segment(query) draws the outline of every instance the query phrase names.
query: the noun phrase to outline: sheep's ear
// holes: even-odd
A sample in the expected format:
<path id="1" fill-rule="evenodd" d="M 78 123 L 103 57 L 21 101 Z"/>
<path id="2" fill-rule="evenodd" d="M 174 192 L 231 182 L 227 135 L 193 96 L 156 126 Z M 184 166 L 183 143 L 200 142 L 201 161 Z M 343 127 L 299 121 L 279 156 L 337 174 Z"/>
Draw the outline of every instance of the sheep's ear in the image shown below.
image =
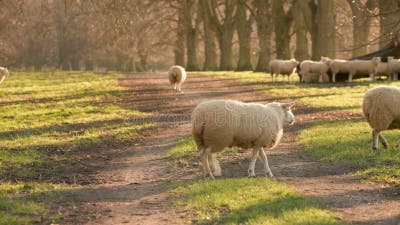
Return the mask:
<path id="1" fill-rule="evenodd" d="M 291 103 L 282 103 L 280 104 L 283 109 L 288 110 L 292 108 L 295 104 L 294 102 L 289 102 Z"/>

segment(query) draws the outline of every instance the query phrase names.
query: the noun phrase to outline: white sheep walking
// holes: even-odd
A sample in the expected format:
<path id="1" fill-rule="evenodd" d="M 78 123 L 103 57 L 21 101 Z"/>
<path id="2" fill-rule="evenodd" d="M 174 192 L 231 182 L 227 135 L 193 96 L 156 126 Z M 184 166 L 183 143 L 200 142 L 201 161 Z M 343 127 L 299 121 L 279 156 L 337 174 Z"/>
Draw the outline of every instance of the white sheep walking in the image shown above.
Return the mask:
<path id="1" fill-rule="evenodd" d="M 265 105 L 256 103 L 246 103 L 230 100 L 213 100 L 201 103 L 195 108 L 192 114 L 192 134 L 198 148 L 205 176 L 209 175 L 214 180 L 213 171 L 216 176 L 221 176 L 222 172 L 220 166 L 216 157 L 216 153 L 221 151 L 226 147 L 230 147 L 235 146 L 243 148 L 253 148 L 251 155 L 251 160 L 248 171 L 250 177 L 255 177 L 254 169 L 257 157 L 260 155 L 264 163 L 265 175 L 273 176 L 268 164 L 267 156 L 264 151 L 264 147 L 271 149 L 278 144 L 283 134 L 283 126 L 293 124 L 295 120 L 291 109 L 295 103 L 270 103 Z M 210 168 L 209 159 L 211 159 L 212 172 Z"/>
<path id="2" fill-rule="evenodd" d="M 8 72 L 7 68 L 3 67 L 0 67 L 0 85 L 4 80 L 9 74 L 9 70 Z"/>
<path id="3" fill-rule="evenodd" d="M 271 60 L 269 63 L 271 76 L 272 78 L 272 82 L 275 83 L 276 81 L 276 76 L 280 74 L 283 75 L 287 75 L 288 77 L 288 82 L 290 82 L 290 75 L 294 73 L 294 71 L 299 63 L 295 58 L 288 60 L 278 60 L 280 59 Z"/>
<path id="4" fill-rule="evenodd" d="M 183 67 L 176 65 L 170 67 L 168 72 L 169 80 L 170 84 L 175 86 L 173 88 L 175 91 L 183 93 L 181 89 L 181 87 L 187 76 L 186 73 L 185 69 Z"/>
<path id="5" fill-rule="evenodd" d="M 388 143 L 380 132 L 385 130 L 398 129 L 400 128 L 400 88 L 393 86 L 380 86 L 371 89 L 366 92 L 363 99 L 362 108 L 365 119 L 373 130 L 372 135 L 372 145 L 374 150 L 378 152 L 378 139 L 383 145 L 386 149 L 388 147 Z M 400 142 L 398 142 L 396 147 L 400 147 Z"/>

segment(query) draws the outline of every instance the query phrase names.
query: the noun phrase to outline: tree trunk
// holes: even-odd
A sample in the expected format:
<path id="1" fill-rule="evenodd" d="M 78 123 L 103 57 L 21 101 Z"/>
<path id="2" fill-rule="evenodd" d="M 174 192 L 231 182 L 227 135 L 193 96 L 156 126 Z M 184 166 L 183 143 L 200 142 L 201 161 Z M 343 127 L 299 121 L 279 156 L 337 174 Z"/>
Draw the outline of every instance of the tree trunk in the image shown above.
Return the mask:
<path id="1" fill-rule="evenodd" d="M 297 0 L 294 4 L 293 8 L 294 23 L 294 27 L 296 35 L 296 48 L 294 54 L 295 58 L 299 61 L 302 61 L 306 59 L 309 59 L 308 49 L 307 32 L 307 28 L 305 16 L 306 16 L 305 12 L 303 10 L 306 6 L 307 2 L 303 0 Z"/>
<path id="2" fill-rule="evenodd" d="M 205 59 L 203 67 L 203 70 L 216 70 L 218 69 L 217 62 L 217 57 L 215 39 L 215 33 L 212 29 L 210 24 L 211 22 L 206 8 L 208 4 L 204 1 L 200 0 L 199 3 L 199 7 L 202 17 L 203 22 L 204 38 L 204 49 Z"/>
<path id="3" fill-rule="evenodd" d="M 276 50 L 277 58 L 282 59 L 287 59 L 291 58 L 290 50 L 289 45 L 290 40 L 290 36 L 289 32 L 291 23 L 290 12 L 286 13 L 285 14 L 283 0 L 272 0 L 272 18 L 274 22 L 275 40 L 276 46 Z"/>
<path id="4" fill-rule="evenodd" d="M 183 67 L 184 67 L 185 63 L 185 36 L 184 16 L 184 13 L 185 9 L 184 9 L 181 4 L 180 7 L 177 11 L 178 14 L 178 18 L 176 35 L 175 48 L 174 46 L 175 65 L 179 65 Z"/>
<path id="5" fill-rule="evenodd" d="M 331 58 L 335 58 L 335 15 L 334 0 L 318 0 L 318 11 L 317 15 L 318 19 L 318 32 L 317 49 L 318 51 L 317 58 L 320 58 L 320 56 L 326 56 Z"/>
<path id="6" fill-rule="evenodd" d="M 186 53 L 187 59 L 186 70 L 191 71 L 195 71 L 199 70 L 197 59 L 197 31 L 196 27 L 198 20 L 196 19 L 195 23 L 197 23 L 193 26 L 193 12 L 192 8 L 194 7 L 194 1 L 192 0 L 184 0 L 183 4 L 184 12 L 184 18 L 186 42 Z"/>
<path id="7" fill-rule="evenodd" d="M 208 5 L 207 12 L 210 17 L 211 23 L 214 30 L 217 36 L 219 47 L 221 53 L 220 58 L 220 65 L 219 70 L 232 70 L 233 66 L 232 65 L 232 42 L 234 31 L 234 15 L 235 9 L 236 3 L 235 5 L 235 0 L 225 0 L 225 4 L 224 17 L 221 22 L 217 15 L 218 6 L 215 1 L 207 1 Z"/>
<path id="8" fill-rule="evenodd" d="M 352 11 L 353 31 L 353 42 L 352 57 L 355 57 L 366 54 L 368 50 L 368 38 L 370 29 L 371 13 L 368 11 L 372 9 L 373 0 L 368 0 L 365 5 L 359 0 L 346 0 L 350 6 Z"/>
<path id="9" fill-rule="evenodd" d="M 398 28 L 399 16 L 400 16 L 399 9 L 399 1 L 389 0 L 379 0 L 380 28 L 380 48 L 382 48 L 387 45 L 394 36 L 399 27 Z"/>
<path id="10" fill-rule="evenodd" d="M 271 52 L 270 48 L 272 28 L 272 24 L 270 19 L 271 17 L 271 4 L 270 0 L 254 0 L 253 5 L 254 5 L 255 17 L 257 27 L 258 43 L 260 51 L 259 50 L 258 59 L 257 65 L 254 71 L 268 71 L 268 63 L 270 60 L 270 52 Z"/>
<path id="11" fill-rule="evenodd" d="M 245 4 L 244 0 L 237 0 L 237 7 L 235 19 L 236 21 L 236 27 L 238 36 L 239 44 L 239 58 L 238 63 L 236 69 L 237 71 L 241 71 L 252 70 L 251 59 L 251 53 L 250 38 L 252 30 L 252 26 L 253 16 L 251 15 L 247 19 L 247 14 L 248 10 Z"/>

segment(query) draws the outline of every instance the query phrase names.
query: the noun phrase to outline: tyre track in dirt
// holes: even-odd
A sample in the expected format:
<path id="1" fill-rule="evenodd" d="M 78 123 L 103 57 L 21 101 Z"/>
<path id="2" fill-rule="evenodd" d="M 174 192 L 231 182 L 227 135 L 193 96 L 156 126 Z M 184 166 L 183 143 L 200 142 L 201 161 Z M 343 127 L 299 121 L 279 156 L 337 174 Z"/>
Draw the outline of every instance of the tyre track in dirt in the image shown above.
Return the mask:
<path id="1" fill-rule="evenodd" d="M 234 99 L 255 102 L 269 102 L 279 98 L 268 97 L 253 86 L 241 83 L 235 80 L 204 76 L 189 76 L 184 86 L 185 94 L 177 94 L 171 91 L 165 74 L 136 73 L 119 80 L 120 85 L 135 90 L 135 96 L 128 96 L 123 107 L 152 113 L 152 115 L 140 120 L 144 122 L 155 122 L 156 128 L 142 132 L 135 140 L 136 144 L 124 150 L 95 175 L 106 182 L 89 186 L 71 193 L 68 197 L 87 212 L 93 212 L 94 217 L 89 220 L 80 216 L 65 220 L 66 224 L 155 224 L 184 224 L 190 217 L 190 212 L 179 211 L 173 206 L 167 183 L 171 181 L 198 179 L 202 178 L 199 167 L 173 169 L 165 158 L 165 154 L 180 138 L 190 135 L 190 111 L 201 101 L 212 99 Z M 387 187 L 382 184 L 371 184 L 361 183 L 358 177 L 347 175 L 356 169 L 350 165 L 323 163 L 311 159 L 295 142 L 298 130 L 304 129 L 305 125 L 316 119 L 344 119 L 355 116 L 336 111 L 321 111 L 298 105 L 294 111 L 297 123 L 284 131 L 284 138 L 277 148 L 267 153 L 272 171 L 278 180 L 295 187 L 299 193 L 316 198 L 332 211 L 338 213 L 340 220 L 357 224 L 379 224 L 398 225 L 400 221 L 400 188 Z M 234 156 L 226 157 L 221 160 L 224 177 L 240 177 L 247 176 L 248 152 L 241 152 Z M 259 176 L 264 172 L 259 162 L 256 169 Z"/>

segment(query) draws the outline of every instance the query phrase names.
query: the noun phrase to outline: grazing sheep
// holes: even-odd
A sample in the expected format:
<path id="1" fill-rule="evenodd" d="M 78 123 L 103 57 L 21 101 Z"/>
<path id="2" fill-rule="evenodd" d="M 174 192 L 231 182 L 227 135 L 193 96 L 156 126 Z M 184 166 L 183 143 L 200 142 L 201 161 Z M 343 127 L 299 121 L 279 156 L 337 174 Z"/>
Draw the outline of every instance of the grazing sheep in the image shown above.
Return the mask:
<path id="1" fill-rule="evenodd" d="M 171 85 L 174 85 L 173 89 L 178 92 L 179 92 L 183 93 L 181 89 L 181 87 L 186 78 L 186 72 L 184 68 L 180 66 L 176 65 L 175 66 L 171 66 L 168 73 L 169 79 Z"/>
<path id="2" fill-rule="evenodd" d="M 368 123 L 373 130 L 372 135 L 372 146 L 374 150 L 378 152 L 378 139 L 386 149 L 389 144 L 380 132 L 385 130 L 398 129 L 400 128 L 400 88 L 393 86 L 380 86 L 371 89 L 366 92 L 363 99 L 362 109 L 365 118 Z M 400 142 L 398 142 L 396 147 L 400 147 Z"/>
<path id="3" fill-rule="evenodd" d="M 276 76 L 280 74 L 283 75 L 287 75 L 288 77 L 288 82 L 290 82 L 290 75 L 293 74 L 294 71 L 299 63 L 295 58 L 288 60 L 278 60 L 280 59 L 271 60 L 269 64 L 273 84 L 276 80 Z"/>
<path id="4" fill-rule="evenodd" d="M 399 59 L 395 59 L 392 57 L 388 57 L 387 69 L 388 75 L 391 81 L 392 80 L 398 80 L 398 73 L 400 73 L 400 61 Z"/>
<path id="5" fill-rule="evenodd" d="M 370 60 L 352 60 L 348 62 L 349 64 L 349 75 L 348 82 L 352 82 L 352 77 L 358 73 L 366 73 L 370 75 L 370 79 L 371 81 L 375 81 L 375 77 L 377 73 L 377 68 L 380 61 L 381 61 L 379 57 L 374 57 Z"/>
<path id="6" fill-rule="evenodd" d="M 283 134 L 283 125 L 290 125 L 294 123 L 294 116 L 290 110 L 294 103 L 278 103 L 274 102 L 268 104 L 246 103 L 230 100 L 213 100 L 201 103 L 193 110 L 192 117 L 192 135 L 199 151 L 205 176 L 209 176 L 214 179 L 213 173 L 210 169 L 209 164 L 211 158 L 211 165 L 216 176 L 221 176 L 221 169 L 216 158 L 216 153 L 221 151 L 226 147 L 230 147 L 235 146 L 243 148 L 253 148 L 248 172 L 250 176 L 255 177 L 254 169 L 257 157 L 260 153 L 261 158 L 264 163 L 265 175 L 273 176 L 268 164 L 268 160 L 263 148 L 273 148 L 278 144 Z"/>
<path id="7" fill-rule="evenodd" d="M 9 74 L 9 70 L 8 72 L 7 68 L 3 67 L 0 67 L 0 84 L 4 81 L 5 77 L 7 77 Z"/>
<path id="8" fill-rule="evenodd" d="M 305 60 L 301 62 L 300 67 L 300 71 L 302 79 L 303 83 L 304 82 L 309 79 L 317 74 L 318 76 L 318 82 L 322 83 L 324 80 L 324 76 L 327 76 L 327 73 L 329 69 L 330 61 L 330 60 L 319 62 L 309 60 Z"/>

